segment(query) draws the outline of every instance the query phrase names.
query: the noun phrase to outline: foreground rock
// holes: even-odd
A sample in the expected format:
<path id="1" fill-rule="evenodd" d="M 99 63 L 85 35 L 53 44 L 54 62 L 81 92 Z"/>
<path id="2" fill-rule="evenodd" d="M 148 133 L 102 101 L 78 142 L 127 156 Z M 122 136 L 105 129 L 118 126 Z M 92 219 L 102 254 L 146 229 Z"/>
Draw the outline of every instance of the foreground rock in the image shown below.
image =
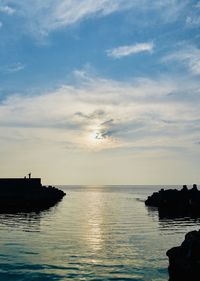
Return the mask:
<path id="1" fill-rule="evenodd" d="M 42 186 L 40 178 L 10 178 L 8 179 L 0 179 L 0 213 L 4 213 L 27 212 L 38 212 L 49 208 L 53 206 L 58 202 L 65 196 L 64 192 L 54 187 L 50 186 L 46 187 L 47 186 Z"/>
<path id="2" fill-rule="evenodd" d="M 194 184 L 192 189 L 189 190 L 185 184 L 181 190 L 171 189 L 166 190 L 162 189 L 158 192 L 153 193 L 145 202 L 146 206 L 157 207 L 158 209 L 160 218 L 166 217 L 170 218 L 181 217 L 199 217 L 200 215 L 200 191 L 198 190 L 196 185 Z"/>
<path id="3" fill-rule="evenodd" d="M 179 247 L 175 247 L 167 251 L 167 253 L 166 253 L 169 258 L 169 265 L 168 269 L 169 273 L 169 281 L 196 281 L 200 280 L 200 230 L 198 231 L 193 231 L 186 234 L 184 242 Z"/>

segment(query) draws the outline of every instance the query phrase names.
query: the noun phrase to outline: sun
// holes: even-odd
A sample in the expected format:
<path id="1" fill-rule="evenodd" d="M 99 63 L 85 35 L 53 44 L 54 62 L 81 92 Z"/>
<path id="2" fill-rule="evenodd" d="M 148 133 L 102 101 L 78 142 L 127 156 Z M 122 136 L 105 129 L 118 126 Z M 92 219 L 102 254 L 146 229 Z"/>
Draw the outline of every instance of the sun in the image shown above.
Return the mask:
<path id="1" fill-rule="evenodd" d="M 103 143 L 105 140 L 105 138 L 100 131 L 96 130 L 92 132 L 91 133 L 89 136 L 89 141 L 92 143 L 97 145 Z"/>
<path id="2" fill-rule="evenodd" d="M 96 128 L 93 127 L 89 129 L 86 138 L 86 144 L 89 149 L 96 150 L 100 150 L 104 149 L 108 147 L 110 141 L 108 136 L 106 134 L 103 129 L 98 126 L 94 127 Z"/>
<path id="3" fill-rule="evenodd" d="M 85 143 L 88 148 L 94 150 L 101 150 L 105 149 L 110 148 L 116 145 L 116 140 L 112 138 L 112 137 L 108 135 L 107 131 L 103 128 L 99 126 L 94 126 L 96 127 L 91 127 L 87 132 L 87 134 L 85 134 Z"/>

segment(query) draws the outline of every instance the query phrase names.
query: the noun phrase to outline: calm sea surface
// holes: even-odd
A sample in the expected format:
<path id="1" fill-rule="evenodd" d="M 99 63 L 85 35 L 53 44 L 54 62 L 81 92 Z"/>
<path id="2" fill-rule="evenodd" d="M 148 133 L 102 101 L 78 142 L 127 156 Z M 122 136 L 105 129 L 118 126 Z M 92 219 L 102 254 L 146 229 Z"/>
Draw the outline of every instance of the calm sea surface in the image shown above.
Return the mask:
<path id="1" fill-rule="evenodd" d="M 139 186 L 67 186 L 62 188 L 67 194 L 63 201 L 53 208 L 39 214 L 33 214 L 0 215 L 0 281 L 19 280 L 86 280 L 90 281 L 119 280 L 143 280 L 147 281 L 154 280 L 159 281 L 168 279 L 167 269 L 168 261 L 166 254 L 166 250 L 181 243 L 186 232 L 200 228 L 200 222 L 188 219 L 166 220 L 159 220 L 157 211 L 145 207 L 144 199 L 154 191 L 163 187 Z"/>

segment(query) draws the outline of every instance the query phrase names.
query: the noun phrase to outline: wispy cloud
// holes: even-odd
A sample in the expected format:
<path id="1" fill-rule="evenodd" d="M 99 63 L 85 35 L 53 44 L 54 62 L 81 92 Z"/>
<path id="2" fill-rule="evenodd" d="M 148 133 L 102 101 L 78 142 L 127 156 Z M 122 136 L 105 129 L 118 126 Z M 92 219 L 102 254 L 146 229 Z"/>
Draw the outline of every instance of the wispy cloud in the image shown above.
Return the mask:
<path id="1" fill-rule="evenodd" d="M 69 0 L 45 0 L 47 1 L 33 0 L 26 1 L 24 0 L 6 0 L 3 2 L 8 4 L 2 7 L 2 11 L 11 14 L 15 12 L 15 16 L 20 18 L 20 23 L 23 19 L 23 30 L 25 29 L 30 35 L 41 36 L 47 36 L 52 31 L 69 26 L 76 23 L 93 17 L 106 16 L 117 11 L 133 10 L 133 12 L 143 11 L 151 13 L 155 11 L 156 16 L 166 21 L 174 21 L 179 17 L 186 8 L 188 1 L 184 0 L 165 0 L 161 1 L 153 0 L 150 3 L 149 0 L 117 0 L 97 0 L 93 1 L 89 0 L 79 0 L 75 1 Z M 8 5 L 11 3 L 15 9 L 15 10 Z"/>
<path id="2" fill-rule="evenodd" d="M 119 58 L 128 56 L 139 53 L 145 52 L 152 53 L 154 48 L 154 44 L 152 43 L 138 43 L 136 44 L 124 46 L 120 46 L 116 48 L 110 49 L 106 51 L 107 55 L 114 58 Z"/>
<path id="3" fill-rule="evenodd" d="M 185 45 L 178 50 L 172 53 L 164 58 L 163 61 L 174 62 L 174 61 L 178 62 L 186 67 L 191 74 L 196 75 L 200 75 L 200 49 L 195 46 L 189 45 Z"/>
<path id="4" fill-rule="evenodd" d="M 25 65 L 19 62 L 15 63 L 4 66 L 1 67 L 0 70 L 2 73 L 9 74 L 21 71 L 22 70 L 26 67 Z"/>
<path id="5" fill-rule="evenodd" d="M 7 5 L 3 6 L 0 6 L 0 13 L 4 13 L 10 15 L 14 14 L 15 13 L 15 9 Z"/>
<path id="6" fill-rule="evenodd" d="M 3 24 L 0 20 L 0 30 L 2 28 Z"/>
<path id="7" fill-rule="evenodd" d="M 67 27 L 78 22 L 92 17 L 96 15 L 99 16 L 104 16 L 112 13 L 122 7 L 122 1 L 108 0 L 98 0 L 94 1 L 88 0 L 80 0 L 76 1 L 66 0 L 48 0 L 44 1 L 32 0 L 28 2 L 24 1 L 13 0 L 12 2 L 15 4 L 17 11 L 17 15 L 22 18 L 26 21 L 26 27 L 31 34 L 42 36 L 46 36 L 50 32 L 54 30 L 62 28 Z M 127 6 L 127 4 L 124 5 Z"/>

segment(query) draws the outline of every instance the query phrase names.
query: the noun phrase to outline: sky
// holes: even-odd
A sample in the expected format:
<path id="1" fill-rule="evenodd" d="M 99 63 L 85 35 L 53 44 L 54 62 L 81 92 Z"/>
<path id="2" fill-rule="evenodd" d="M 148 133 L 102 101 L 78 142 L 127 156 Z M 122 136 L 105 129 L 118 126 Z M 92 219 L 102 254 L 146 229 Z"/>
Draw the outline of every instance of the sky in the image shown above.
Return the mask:
<path id="1" fill-rule="evenodd" d="M 31 172 L 34 177 L 42 177 L 44 183 L 55 184 L 82 184 L 86 185 L 117 184 L 185 184 L 200 183 L 199 167 L 200 163 L 200 1 L 186 0 L 19 0 L 0 0 L 0 177 L 21 177 Z"/>

